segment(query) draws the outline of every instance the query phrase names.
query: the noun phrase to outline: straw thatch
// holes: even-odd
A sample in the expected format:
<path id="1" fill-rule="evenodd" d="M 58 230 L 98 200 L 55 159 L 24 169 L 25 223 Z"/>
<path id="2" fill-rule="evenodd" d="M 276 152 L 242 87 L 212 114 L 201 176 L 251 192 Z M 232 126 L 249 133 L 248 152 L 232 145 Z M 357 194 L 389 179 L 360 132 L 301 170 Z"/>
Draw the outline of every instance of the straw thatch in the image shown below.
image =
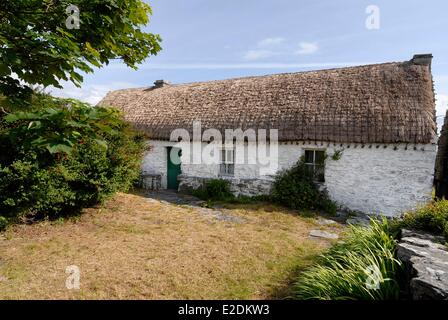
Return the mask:
<path id="1" fill-rule="evenodd" d="M 214 128 L 221 130 L 230 129 L 279 129 L 279 141 L 314 141 L 376 143 L 428 143 L 434 140 L 436 129 L 434 118 L 435 106 L 430 65 L 419 65 L 411 61 L 402 63 L 390 63 L 317 71 L 285 74 L 176 85 L 168 85 L 146 88 L 121 90 L 110 92 L 100 104 L 114 106 L 124 111 L 126 119 L 149 134 L 154 139 L 169 139 L 173 129 L 184 128 L 191 132 L 193 120 L 201 120 L 203 129 Z"/>

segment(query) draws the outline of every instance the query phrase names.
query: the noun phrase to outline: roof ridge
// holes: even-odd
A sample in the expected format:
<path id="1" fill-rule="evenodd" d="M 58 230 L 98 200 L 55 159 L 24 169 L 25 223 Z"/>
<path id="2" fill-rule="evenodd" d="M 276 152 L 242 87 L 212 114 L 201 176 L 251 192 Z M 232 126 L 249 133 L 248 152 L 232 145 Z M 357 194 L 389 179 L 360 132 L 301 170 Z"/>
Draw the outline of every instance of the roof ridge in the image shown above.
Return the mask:
<path id="1" fill-rule="evenodd" d="M 261 79 L 273 77 L 277 76 L 294 75 L 311 73 L 322 72 L 329 72 L 337 70 L 349 70 L 361 68 L 365 68 L 377 66 L 392 65 L 404 65 L 410 61 L 405 61 L 399 62 L 391 62 L 375 63 L 363 65 L 330 68 L 326 69 L 319 69 L 303 71 L 291 72 L 286 72 L 270 74 L 249 76 L 235 77 L 233 78 L 217 79 L 205 81 L 198 81 L 179 83 L 172 83 L 164 87 L 167 88 L 185 86 L 205 84 L 210 84 L 214 83 L 231 81 L 242 80 Z M 145 86 L 147 87 L 126 88 L 109 91 L 111 92 L 131 90 L 145 90 L 154 88 L 152 86 Z M 157 89 L 160 90 L 161 88 Z"/>

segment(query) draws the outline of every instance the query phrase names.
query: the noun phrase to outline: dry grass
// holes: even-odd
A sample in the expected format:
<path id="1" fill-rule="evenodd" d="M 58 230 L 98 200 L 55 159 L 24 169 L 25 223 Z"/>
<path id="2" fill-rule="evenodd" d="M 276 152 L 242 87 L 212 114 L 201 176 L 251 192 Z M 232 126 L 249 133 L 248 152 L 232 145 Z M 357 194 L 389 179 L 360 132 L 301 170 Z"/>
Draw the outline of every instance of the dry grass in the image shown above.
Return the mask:
<path id="1" fill-rule="evenodd" d="M 87 210 L 82 216 L 61 222 L 43 222 L 32 225 L 15 225 L 0 235 L 0 299 L 172 299 L 275 298 L 285 294 L 290 276 L 311 262 L 314 258 L 328 243 L 308 239 L 309 229 L 318 227 L 314 219 L 300 217 L 273 206 L 257 206 L 251 205 L 220 210 L 225 213 L 244 218 L 246 222 L 240 223 L 219 221 L 213 216 L 201 213 L 201 209 L 175 205 L 130 194 L 119 194 L 100 208 Z M 65 289 L 66 269 L 68 265 L 78 265 L 81 271 L 81 290 Z M 337 233 L 342 229 L 336 226 Z"/>

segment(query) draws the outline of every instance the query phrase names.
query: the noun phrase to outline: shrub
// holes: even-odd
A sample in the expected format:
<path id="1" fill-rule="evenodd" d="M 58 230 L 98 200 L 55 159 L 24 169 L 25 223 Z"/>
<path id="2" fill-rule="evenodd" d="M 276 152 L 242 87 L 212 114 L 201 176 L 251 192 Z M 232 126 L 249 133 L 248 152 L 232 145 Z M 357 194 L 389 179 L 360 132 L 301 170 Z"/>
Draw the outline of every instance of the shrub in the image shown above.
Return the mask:
<path id="1" fill-rule="evenodd" d="M 44 106 L 31 112 L 18 112 L 8 115 L 4 120 L 4 128 L 0 133 L 0 211 L 6 216 L 13 218 L 28 214 L 35 214 L 53 217 L 70 213 L 102 201 L 117 191 L 126 191 L 138 177 L 144 144 L 144 138 L 132 130 L 121 118 L 119 112 L 106 108 L 94 107 L 72 100 L 65 100 L 43 97 L 41 102 Z"/>
<path id="2" fill-rule="evenodd" d="M 294 209 L 320 209 L 332 214 L 336 214 L 337 206 L 327 196 L 320 192 L 315 182 L 312 174 L 304 162 L 304 159 L 300 159 L 293 167 L 278 174 L 274 182 L 271 195 L 273 200 L 278 203 Z"/>
<path id="3" fill-rule="evenodd" d="M 347 238 L 343 243 L 334 246 L 321 256 L 320 263 L 300 275 L 295 287 L 295 298 L 302 299 L 339 300 L 344 299 L 379 300 L 398 299 L 400 294 L 399 279 L 401 275 L 401 262 L 395 258 L 396 243 L 390 233 L 389 223 L 384 219 L 382 223 L 372 220 L 370 227 L 359 227 L 352 226 Z M 379 287 L 375 285 L 374 279 L 378 280 Z"/>
<path id="4" fill-rule="evenodd" d="M 0 231 L 1 231 L 5 230 L 8 224 L 8 220 L 4 217 L 0 215 Z"/>
<path id="5" fill-rule="evenodd" d="M 234 198 L 234 196 L 230 190 L 230 182 L 222 179 L 212 179 L 206 181 L 201 188 L 192 191 L 193 195 L 203 200 L 224 201 L 230 200 Z"/>
<path id="6" fill-rule="evenodd" d="M 413 211 L 404 214 L 402 219 L 394 221 L 393 225 L 395 229 L 407 228 L 424 231 L 441 235 L 444 235 L 448 242 L 448 200 L 440 200 L 432 202 Z"/>

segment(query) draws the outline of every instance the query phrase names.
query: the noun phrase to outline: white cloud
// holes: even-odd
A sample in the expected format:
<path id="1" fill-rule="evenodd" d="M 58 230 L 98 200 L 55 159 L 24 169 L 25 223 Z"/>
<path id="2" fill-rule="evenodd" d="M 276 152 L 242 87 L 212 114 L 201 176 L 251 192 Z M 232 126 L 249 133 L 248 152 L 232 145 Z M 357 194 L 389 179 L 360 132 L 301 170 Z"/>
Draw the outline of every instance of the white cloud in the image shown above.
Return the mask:
<path id="1" fill-rule="evenodd" d="M 308 42 L 303 42 L 299 43 L 299 49 L 294 53 L 301 55 L 311 54 L 316 52 L 319 48 L 317 43 L 315 41 L 314 43 Z"/>
<path id="2" fill-rule="evenodd" d="M 250 50 L 245 53 L 243 58 L 246 60 L 251 61 L 272 57 L 275 53 L 269 50 Z"/>
<path id="3" fill-rule="evenodd" d="M 76 87 L 71 82 L 67 82 L 63 84 L 64 88 L 60 89 L 52 87 L 47 90 L 50 94 L 58 97 L 67 98 L 72 98 L 76 99 L 92 104 L 96 104 L 110 91 L 118 89 L 130 88 L 131 87 L 137 87 L 134 84 L 126 82 L 113 82 L 108 84 L 100 85 L 85 85 L 80 88 Z"/>
<path id="4" fill-rule="evenodd" d="M 437 116 L 445 116 L 446 112 L 448 108 L 448 95 L 442 94 L 436 94 L 436 112 Z"/>
<path id="5" fill-rule="evenodd" d="M 277 37 L 273 38 L 267 38 L 262 40 L 258 42 L 258 47 L 266 47 L 275 46 L 280 44 L 284 42 L 285 40 L 285 39 L 280 37 Z"/>
<path id="6" fill-rule="evenodd" d="M 436 109 L 437 123 L 438 131 L 440 134 L 443 125 L 445 116 L 448 108 L 448 95 L 444 94 L 436 94 Z"/>
<path id="7" fill-rule="evenodd" d="M 139 70 L 207 70 L 230 69 L 293 69 L 324 68 L 344 67 L 366 65 L 380 63 L 380 61 L 337 62 L 333 62 L 302 63 L 292 63 L 270 62 L 262 62 L 254 63 L 256 62 L 238 63 L 171 63 L 167 64 L 157 63 L 146 63 L 139 66 Z M 122 64 L 112 63 L 108 67 L 109 69 L 126 71 L 126 66 Z"/>

